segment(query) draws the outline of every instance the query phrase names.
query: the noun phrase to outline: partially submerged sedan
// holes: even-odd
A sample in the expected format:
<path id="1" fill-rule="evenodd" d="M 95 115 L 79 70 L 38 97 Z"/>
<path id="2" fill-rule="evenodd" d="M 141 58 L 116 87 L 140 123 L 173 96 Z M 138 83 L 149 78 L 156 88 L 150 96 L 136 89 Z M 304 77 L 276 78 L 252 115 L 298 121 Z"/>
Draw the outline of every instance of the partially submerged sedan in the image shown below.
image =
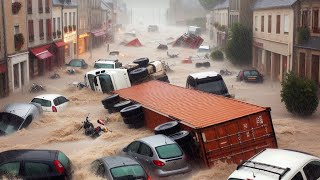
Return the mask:
<path id="1" fill-rule="evenodd" d="M 3 113 L 2 111 L 0 114 L 0 136 L 11 134 L 21 129 L 25 128 L 29 126 L 33 120 L 35 120 L 39 118 L 40 114 L 42 114 L 42 108 L 39 104 L 33 103 L 15 103 L 6 106 Z"/>

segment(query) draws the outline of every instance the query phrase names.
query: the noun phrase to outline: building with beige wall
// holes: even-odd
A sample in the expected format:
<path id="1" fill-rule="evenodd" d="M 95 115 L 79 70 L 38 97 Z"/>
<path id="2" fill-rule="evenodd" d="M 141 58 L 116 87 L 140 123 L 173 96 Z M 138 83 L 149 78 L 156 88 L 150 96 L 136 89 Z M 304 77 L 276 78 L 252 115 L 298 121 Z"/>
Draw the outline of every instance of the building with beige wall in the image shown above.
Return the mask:
<path id="1" fill-rule="evenodd" d="M 253 6 L 255 1 L 253 0 L 229 0 L 229 26 L 231 27 L 232 24 L 237 23 L 241 23 L 241 24 L 246 26 L 247 27 L 252 27 L 252 6 Z"/>
<path id="2" fill-rule="evenodd" d="M 213 29 L 213 33 L 212 37 L 213 43 L 215 46 L 225 46 L 227 38 L 227 31 L 229 23 L 229 0 L 226 0 L 218 4 L 213 8 L 212 15 L 212 20 L 211 24 Z"/>
<path id="3" fill-rule="evenodd" d="M 65 53 L 64 48 L 65 50 L 65 44 L 63 40 L 63 34 L 62 36 L 63 28 L 62 24 L 63 26 L 62 9 L 63 5 L 60 0 L 52 0 L 52 32 L 53 42 L 52 49 L 54 53 L 53 60 L 54 64 L 59 67 L 59 66 L 63 66 L 65 63 Z"/>
<path id="4" fill-rule="evenodd" d="M 11 1 L 5 0 L 2 1 L 3 9 L 3 14 L 2 14 L 4 30 L 6 44 L 4 49 L 6 53 L 7 57 L 8 78 L 8 82 L 9 92 L 20 92 L 25 89 L 29 83 L 29 53 L 27 48 L 27 44 L 28 38 L 27 31 L 26 12 L 27 14 L 26 1 L 24 0 L 13 0 Z"/>
<path id="5" fill-rule="evenodd" d="M 298 13 L 295 20 L 297 25 L 295 29 L 297 30 L 296 35 L 295 41 L 294 52 L 293 71 L 301 77 L 305 77 L 314 80 L 318 84 L 320 84 L 320 71 L 319 73 L 320 65 L 320 6 L 320 1 L 310 0 L 300 0 L 298 4 L 298 10 L 302 13 Z M 307 42 L 298 42 L 299 31 L 298 29 L 303 28 L 309 28 L 311 37 Z"/>
<path id="6" fill-rule="evenodd" d="M 27 16 L 28 42 L 28 46 L 30 53 L 29 52 L 30 68 L 30 74 L 32 78 L 39 75 L 43 75 L 47 72 L 51 70 L 55 64 L 53 59 L 52 42 L 52 24 L 51 20 L 52 14 L 52 0 L 27 0 Z"/>
<path id="7" fill-rule="evenodd" d="M 90 14 L 90 3 L 94 2 L 93 1 L 83 0 L 75 0 L 75 1 L 78 5 L 78 53 L 81 54 L 82 54 L 88 51 L 89 50 L 90 36 L 89 16 Z"/>
<path id="8" fill-rule="evenodd" d="M 270 77 L 271 80 L 275 80 L 282 81 L 284 78 L 286 73 L 292 69 L 293 52 L 294 34 L 294 17 L 295 11 L 294 7 L 297 0 L 277 1 L 279 0 L 256 0 L 253 9 L 253 63 L 252 61 L 253 66 L 260 70 L 266 77 Z"/>

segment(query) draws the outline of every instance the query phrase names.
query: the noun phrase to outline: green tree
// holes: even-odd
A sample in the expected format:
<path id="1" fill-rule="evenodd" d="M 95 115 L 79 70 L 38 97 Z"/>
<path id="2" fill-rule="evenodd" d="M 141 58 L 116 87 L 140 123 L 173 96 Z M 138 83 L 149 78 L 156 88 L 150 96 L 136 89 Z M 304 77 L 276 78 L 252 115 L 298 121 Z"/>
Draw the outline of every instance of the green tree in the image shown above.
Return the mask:
<path id="1" fill-rule="evenodd" d="M 313 114 L 316 110 L 318 106 L 319 102 L 318 96 L 317 95 L 318 87 L 316 83 L 312 80 L 304 79 L 297 76 L 293 73 L 291 72 L 286 75 L 286 79 L 282 82 L 281 99 L 281 101 L 285 103 L 286 109 L 291 113 L 296 114 L 302 116 L 309 116 Z"/>
<path id="2" fill-rule="evenodd" d="M 243 65 L 247 65 L 251 63 L 252 55 L 252 33 L 251 29 L 241 24 L 235 22 L 229 30 L 228 35 L 228 37 L 226 45 L 226 54 L 229 60 L 234 64 Z"/>

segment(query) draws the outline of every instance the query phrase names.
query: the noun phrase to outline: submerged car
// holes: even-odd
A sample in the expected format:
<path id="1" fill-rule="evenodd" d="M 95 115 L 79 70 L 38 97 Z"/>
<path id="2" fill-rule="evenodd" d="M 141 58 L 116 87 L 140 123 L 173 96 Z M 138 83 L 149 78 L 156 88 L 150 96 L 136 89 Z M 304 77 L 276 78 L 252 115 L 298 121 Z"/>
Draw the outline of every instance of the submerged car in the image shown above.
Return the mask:
<path id="1" fill-rule="evenodd" d="M 228 180 L 274 180 L 278 179 L 285 180 L 320 180 L 320 158 L 306 153 L 292 150 L 278 149 L 265 149 L 247 161 L 243 161 L 237 168 L 229 177 Z"/>
<path id="2" fill-rule="evenodd" d="M 70 159 L 62 152 L 57 150 L 23 150 L 11 150 L 0 153 L 0 177 L 5 177 L 9 179 L 24 179 L 33 180 L 38 179 L 36 180 L 44 179 L 48 180 L 67 179 L 71 179 L 72 176 L 71 163 Z"/>
<path id="3" fill-rule="evenodd" d="M 68 66 L 78 68 L 85 69 L 89 66 L 88 65 L 85 61 L 84 59 L 73 59 L 67 64 L 66 65 Z"/>
<path id="4" fill-rule="evenodd" d="M 43 110 L 47 112 L 58 112 L 63 111 L 68 105 L 69 101 L 70 100 L 65 97 L 61 95 L 57 94 L 42 94 L 44 95 L 40 95 L 34 98 L 33 98 L 31 102 L 40 104 L 41 105 Z"/>
<path id="5" fill-rule="evenodd" d="M 244 70 L 241 70 L 237 76 L 237 80 L 239 81 L 252 82 L 258 82 L 262 83 L 264 79 L 263 76 L 258 70 L 254 69 L 248 69 Z"/>
<path id="6" fill-rule="evenodd" d="M 7 135 L 11 134 L 21 129 L 25 128 L 29 126 L 33 120 L 37 120 L 42 113 L 42 108 L 39 104 L 33 103 L 14 103 L 6 106 L 3 113 L 2 111 L 0 114 L 0 136 Z"/>
<path id="7" fill-rule="evenodd" d="M 141 165 L 136 161 L 132 159 L 127 157 L 117 156 L 112 156 L 108 157 L 104 157 L 96 160 L 91 164 L 91 171 L 96 175 L 100 177 L 105 178 L 109 180 L 122 180 L 126 179 L 131 180 L 131 179 L 136 180 L 150 180 L 150 178 L 145 171 Z"/>
<path id="8" fill-rule="evenodd" d="M 155 176 L 162 177 L 180 174 L 186 173 L 192 170 L 191 169 L 187 161 L 187 157 L 178 144 L 167 136 L 160 134 L 152 136 L 146 137 L 135 141 L 131 143 L 126 147 L 124 148 L 122 153 L 126 155 L 136 159 L 148 172 L 152 172 Z"/>

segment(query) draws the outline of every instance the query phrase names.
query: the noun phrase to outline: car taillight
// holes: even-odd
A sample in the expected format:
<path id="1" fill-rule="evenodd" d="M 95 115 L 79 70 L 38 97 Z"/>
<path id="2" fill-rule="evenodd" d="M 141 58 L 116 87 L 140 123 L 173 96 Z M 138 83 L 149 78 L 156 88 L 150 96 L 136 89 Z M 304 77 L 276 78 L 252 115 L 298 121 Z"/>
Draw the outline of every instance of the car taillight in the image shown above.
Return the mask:
<path id="1" fill-rule="evenodd" d="M 161 161 L 157 160 L 153 160 L 154 165 L 159 166 L 160 167 L 165 165 L 165 163 Z"/>
<path id="2" fill-rule="evenodd" d="M 151 180 L 151 177 L 149 176 L 148 175 L 147 180 Z"/>
<path id="3" fill-rule="evenodd" d="M 57 112 L 57 108 L 54 106 L 52 106 L 52 112 Z"/>
<path id="4" fill-rule="evenodd" d="M 54 160 L 54 164 L 57 171 L 61 174 L 63 174 L 65 170 L 63 166 L 58 160 Z"/>

